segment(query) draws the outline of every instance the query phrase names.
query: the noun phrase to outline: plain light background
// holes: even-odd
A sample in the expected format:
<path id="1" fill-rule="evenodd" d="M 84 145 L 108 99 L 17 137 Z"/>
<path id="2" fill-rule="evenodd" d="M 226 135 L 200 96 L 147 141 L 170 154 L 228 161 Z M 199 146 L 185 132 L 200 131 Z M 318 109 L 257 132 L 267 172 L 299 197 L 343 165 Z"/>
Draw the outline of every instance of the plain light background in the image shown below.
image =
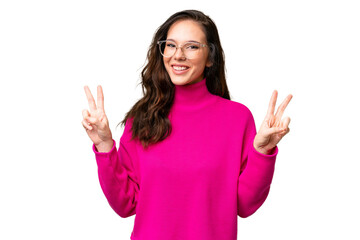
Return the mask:
<path id="1" fill-rule="evenodd" d="M 258 128 L 265 116 L 272 91 L 279 90 L 277 107 L 289 93 L 294 96 L 283 115 L 291 117 L 290 132 L 280 142 L 273 183 L 267 200 L 255 214 L 245 219 L 238 217 L 238 239 L 359 239 L 359 183 L 359 88 L 357 84 L 360 79 L 360 10 L 358 1 L 341 0 L 263 1 L 93 1 L 68 0 L 58 1 L 0 1 L 0 74 L 1 132 L 0 203 L 1 239 L 130 239 L 135 216 L 121 219 L 109 206 L 98 181 L 97 168 L 91 142 L 81 124 L 82 110 L 88 107 L 83 87 L 88 85 L 96 99 L 96 85 L 102 85 L 105 97 L 105 108 L 117 147 L 123 131 L 122 127 L 115 128 L 130 108 L 141 96 L 140 73 L 146 59 L 146 52 L 156 29 L 173 13 L 187 9 L 198 9 L 210 16 L 217 25 L 226 57 L 227 81 L 232 100 L 245 104 L 252 111 Z"/>

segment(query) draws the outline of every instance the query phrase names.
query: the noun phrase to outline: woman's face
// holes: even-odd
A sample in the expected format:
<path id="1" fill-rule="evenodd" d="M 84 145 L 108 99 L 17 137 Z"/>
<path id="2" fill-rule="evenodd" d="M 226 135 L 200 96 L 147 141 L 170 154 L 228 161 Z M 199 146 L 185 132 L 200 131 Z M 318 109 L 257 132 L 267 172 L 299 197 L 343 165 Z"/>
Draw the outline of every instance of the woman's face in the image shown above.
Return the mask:
<path id="1" fill-rule="evenodd" d="M 197 51 L 196 56 L 191 58 L 192 59 L 187 59 L 182 50 L 178 48 L 175 53 L 172 57 L 163 57 L 164 64 L 173 84 L 178 85 L 183 85 L 196 83 L 200 81 L 204 78 L 204 72 L 205 66 L 210 67 L 211 63 L 208 59 L 208 55 L 209 51 L 208 47 L 200 47 Z M 167 36 L 167 40 L 173 40 L 177 46 L 183 46 L 184 43 L 191 41 L 207 44 L 205 34 L 200 24 L 192 20 L 186 20 L 180 20 L 173 23 L 168 31 Z"/>

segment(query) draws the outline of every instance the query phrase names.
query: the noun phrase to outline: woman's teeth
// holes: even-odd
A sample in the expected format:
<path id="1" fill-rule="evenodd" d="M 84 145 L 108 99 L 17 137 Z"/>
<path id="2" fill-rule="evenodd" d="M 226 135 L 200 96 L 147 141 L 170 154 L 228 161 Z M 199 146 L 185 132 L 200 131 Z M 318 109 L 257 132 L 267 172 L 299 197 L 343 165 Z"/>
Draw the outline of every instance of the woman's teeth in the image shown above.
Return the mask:
<path id="1" fill-rule="evenodd" d="M 174 66 L 172 67 L 176 70 L 180 70 L 179 71 L 188 69 L 188 67 L 187 67 Z"/>

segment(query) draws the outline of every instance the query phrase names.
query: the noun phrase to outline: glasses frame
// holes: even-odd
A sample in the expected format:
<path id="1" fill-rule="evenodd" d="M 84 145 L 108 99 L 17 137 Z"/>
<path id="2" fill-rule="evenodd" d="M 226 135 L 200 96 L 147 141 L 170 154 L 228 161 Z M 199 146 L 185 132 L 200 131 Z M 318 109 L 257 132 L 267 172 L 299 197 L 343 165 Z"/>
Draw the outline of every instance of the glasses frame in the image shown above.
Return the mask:
<path id="1" fill-rule="evenodd" d="M 179 49 L 180 48 L 182 52 L 186 57 L 186 58 L 191 59 L 187 57 L 183 49 L 184 45 L 188 44 L 189 43 L 196 43 L 200 45 L 200 47 L 208 47 L 208 45 L 206 44 L 194 41 L 189 41 L 184 43 L 184 44 L 177 46 L 176 42 L 171 40 L 159 40 L 160 41 L 157 41 L 158 46 L 159 44 L 159 50 L 162 56 L 167 57 L 165 58 L 170 58 L 174 56 L 177 51 L 177 49 Z M 167 41 L 172 42 L 176 45 L 176 49 L 173 54 L 172 56 L 166 56 L 162 53 L 161 46 L 162 43 L 166 43 Z"/>

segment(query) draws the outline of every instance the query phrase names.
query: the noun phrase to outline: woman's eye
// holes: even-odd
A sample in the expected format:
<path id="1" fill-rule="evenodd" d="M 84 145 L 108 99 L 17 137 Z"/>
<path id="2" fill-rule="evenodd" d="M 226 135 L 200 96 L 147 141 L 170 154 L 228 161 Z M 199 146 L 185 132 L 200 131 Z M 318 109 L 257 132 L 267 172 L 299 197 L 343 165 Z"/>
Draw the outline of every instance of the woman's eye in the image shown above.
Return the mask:
<path id="1" fill-rule="evenodd" d="M 171 43 L 167 43 L 166 46 L 167 47 L 171 48 L 175 48 L 176 46 L 175 45 Z"/>
<path id="2" fill-rule="evenodd" d="M 192 45 L 188 45 L 187 44 L 186 49 L 192 50 L 195 50 L 199 48 L 197 45 L 190 44 Z"/>

